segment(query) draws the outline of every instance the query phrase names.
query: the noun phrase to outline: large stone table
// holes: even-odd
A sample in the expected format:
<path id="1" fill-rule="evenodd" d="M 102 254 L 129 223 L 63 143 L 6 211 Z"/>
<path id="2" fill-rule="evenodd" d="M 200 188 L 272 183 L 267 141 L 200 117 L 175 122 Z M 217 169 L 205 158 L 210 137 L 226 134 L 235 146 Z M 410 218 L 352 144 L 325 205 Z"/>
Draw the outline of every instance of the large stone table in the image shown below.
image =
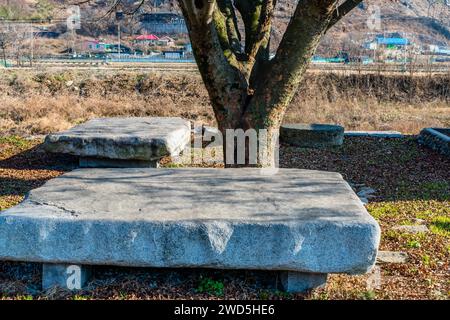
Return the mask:
<path id="1" fill-rule="evenodd" d="M 367 212 L 357 196 L 338 173 L 290 169 L 280 169 L 276 175 L 262 175 L 259 169 L 79 169 L 48 182 L 42 187 L 32 191 L 23 203 L 0 214 L 0 260 L 44 262 L 43 287 L 49 287 L 53 284 L 64 284 L 66 280 L 66 265 L 78 265 L 84 274 L 83 266 L 98 265 L 149 267 L 202 267 L 224 269 L 246 269 L 279 270 L 284 288 L 288 291 L 303 291 L 324 284 L 328 273 L 342 273 L 357 274 L 367 272 L 375 263 L 380 236 L 379 225 Z"/>
<path id="2" fill-rule="evenodd" d="M 157 167 L 160 159 L 166 156 L 178 156 L 191 141 L 191 126 L 189 121 L 179 118 L 148 117 L 135 118 L 104 118 L 94 119 L 63 132 L 47 135 L 43 147 L 50 152 L 71 154 L 80 157 L 80 167 L 107 167 Z"/>

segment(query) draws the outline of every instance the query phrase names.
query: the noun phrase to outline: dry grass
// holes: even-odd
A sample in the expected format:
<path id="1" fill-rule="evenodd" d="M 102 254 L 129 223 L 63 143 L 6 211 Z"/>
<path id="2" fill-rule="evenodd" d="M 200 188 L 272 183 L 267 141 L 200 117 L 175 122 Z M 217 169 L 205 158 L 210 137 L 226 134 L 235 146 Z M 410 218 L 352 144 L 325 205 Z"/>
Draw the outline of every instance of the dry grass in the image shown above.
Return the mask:
<path id="1" fill-rule="evenodd" d="M 23 70 L 15 71 L 7 70 L 0 73 L 0 134 L 35 135 L 58 131 L 95 117 L 134 116 L 180 116 L 211 125 L 215 124 L 207 93 L 197 73 L 160 73 L 150 72 L 146 74 L 135 71 L 91 70 L 54 71 L 50 72 Z M 429 126 L 450 126 L 450 75 L 426 77 L 363 75 L 308 74 L 285 117 L 286 122 L 305 122 L 338 123 L 344 125 L 347 130 L 397 130 L 406 133 L 417 133 L 421 128 Z"/>

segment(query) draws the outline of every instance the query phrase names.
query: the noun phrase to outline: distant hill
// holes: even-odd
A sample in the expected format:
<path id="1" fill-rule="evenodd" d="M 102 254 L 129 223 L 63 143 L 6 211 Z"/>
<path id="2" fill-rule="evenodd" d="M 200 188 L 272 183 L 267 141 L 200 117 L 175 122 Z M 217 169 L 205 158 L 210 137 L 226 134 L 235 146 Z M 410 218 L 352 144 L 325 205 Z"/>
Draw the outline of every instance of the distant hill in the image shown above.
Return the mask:
<path id="1" fill-rule="evenodd" d="M 403 36 L 409 38 L 416 43 L 425 44 L 437 43 L 443 45 L 450 45 L 450 1 L 416 0 L 387 1 L 379 1 L 381 12 L 381 29 L 374 30 L 370 30 L 367 24 L 367 16 L 370 15 L 370 8 L 364 5 L 359 8 L 355 9 L 353 13 L 334 28 L 331 35 L 334 39 L 341 39 L 350 34 L 359 35 L 366 33 L 382 33 L 387 34 L 396 32 Z M 438 3 L 432 6 L 428 3 Z"/>
<path id="2" fill-rule="evenodd" d="M 357 42 L 374 34 L 385 34 L 396 33 L 411 38 L 414 42 L 423 44 L 432 43 L 444 45 L 450 45 L 450 1 L 446 0 L 439 1 L 431 0 L 381 0 L 369 2 L 380 6 L 381 19 L 381 29 L 370 29 L 367 22 L 372 9 L 364 2 L 347 17 L 333 28 L 323 42 L 340 48 L 345 43 Z M 50 17 L 56 19 L 64 19 L 67 15 L 65 6 L 74 1 L 54 0 L 0 0 L 0 18 L 43 18 Z M 115 33 L 115 27 L 114 19 L 109 17 L 99 20 L 108 11 L 111 1 L 105 0 L 94 0 L 82 6 L 83 19 L 94 21 L 83 25 L 82 34 L 95 37 Z M 295 8 L 297 0 L 278 0 L 273 29 L 273 42 L 275 46 L 280 41 L 283 33 Z M 178 12 L 177 0 L 147 0 L 145 4 L 141 7 L 137 14 L 149 12 Z M 127 18 L 124 28 L 124 32 L 135 33 L 140 33 L 139 18 Z M 131 4 L 137 2 L 133 0 L 126 0 Z"/>
<path id="3" fill-rule="evenodd" d="M 378 5 L 380 9 L 381 21 L 381 29 L 370 29 L 368 22 L 369 18 L 373 12 L 373 7 L 369 6 L 364 2 L 350 14 L 334 27 L 330 31 L 325 40 L 329 42 L 333 42 L 340 46 L 343 42 L 347 42 L 370 36 L 370 34 L 385 34 L 398 33 L 403 36 L 407 37 L 417 43 L 423 44 L 432 43 L 438 43 L 442 45 L 450 45 L 450 1 L 420 0 L 402 0 L 398 1 L 386 0 L 370 1 L 372 5 Z M 295 0 L 279 0 L 279 7 L 276 14 L 274 37 L 278 40 L 282 35 L 284 29 L 288 22 L 290 16 L 295 8 Z M 429 3 L 435 3 L 431 7 Z"/>

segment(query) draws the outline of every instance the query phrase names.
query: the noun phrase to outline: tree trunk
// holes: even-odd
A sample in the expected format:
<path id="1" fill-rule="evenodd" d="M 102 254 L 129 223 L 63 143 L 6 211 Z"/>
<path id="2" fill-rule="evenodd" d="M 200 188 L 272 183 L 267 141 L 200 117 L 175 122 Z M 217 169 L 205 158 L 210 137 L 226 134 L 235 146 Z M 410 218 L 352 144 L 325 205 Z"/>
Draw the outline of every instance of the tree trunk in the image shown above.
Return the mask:
<path id="1" fill-rule="evenodd" d="M 257 166 L 273 166 L 277 164 L 278 152 L 278 133 L 286 110 L 298 88 L 309 63 L 322 37 L 328 29 L 359 4 L 363 0 L 347 0 L 339 5 L 340 1 L 334 0 L 300 0 L 289 24 L 274 58 L 269 58 L 271 21 L 277 0 L 179 0 L 180 7 L 186 20 L 195 58 L 210 98 L 219 128 L 222 133 L 225 167 Z M 245 28 L 245 46 L 242 45 L 236 10 L 239 12 Z"/>
<path id="2" fill-rule="evenodd" d="M 256 129 L 252 127 L 241 126 L 236 128 L 225 127 L 219 124 L 219 129 L 222 134 L 223 140 L 223 146 L 224 164 L 226 168 L 247 167 L 277 167 L 279 155 L 279 128 L 275 127 Z"/>

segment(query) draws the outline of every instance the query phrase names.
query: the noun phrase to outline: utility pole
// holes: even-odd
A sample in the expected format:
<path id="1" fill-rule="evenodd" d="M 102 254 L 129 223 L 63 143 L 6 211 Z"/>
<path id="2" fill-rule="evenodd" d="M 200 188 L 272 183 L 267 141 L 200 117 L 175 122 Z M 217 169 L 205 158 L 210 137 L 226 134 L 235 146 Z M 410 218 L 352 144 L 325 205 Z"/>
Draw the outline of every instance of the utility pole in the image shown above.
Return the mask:
<path id="1" fill-rule="evenodd" d="M 119 63 L 121 59 L 121 25 L 122 21 L 124 18 L 124 13 L 121 11 L 117 11 L 116 14 L 116 19 L 118 23 L 118 51 Z"/>
<path id="2" fill-rule="evenodd" d="M 118 47 L 119 59 L 119 63 L 121 59 L 121 21 L 119 21 L 118 26 Z"/>
<path id="3" fill-rule="evenodd" d="M 32 67 L 34 60 L 34 51 L 35 41 L 33 29 L 33 25 L 34 24 L 30 23 L 30 27 L 31 41 L 31 49 L 30 62 L 30 66 Z"/>
<path id="4" fill-rule="evenodd" d="M 75 44 L 75 29 L 72 29 L 72 56 L 75 57 L 76 57 Z"/>
<path id="5" fill-rule="evenodd" d="M 72 54 L 73 56 L 75 52 L 76 32 L 77 29 L 81 29 L 81 20 L 80 7 L 76 6 L 72 6 L 67 9 L 69 16 L 67 19 L 67 26 L 68 30 L 71 30 L 72 36 Z"/>

